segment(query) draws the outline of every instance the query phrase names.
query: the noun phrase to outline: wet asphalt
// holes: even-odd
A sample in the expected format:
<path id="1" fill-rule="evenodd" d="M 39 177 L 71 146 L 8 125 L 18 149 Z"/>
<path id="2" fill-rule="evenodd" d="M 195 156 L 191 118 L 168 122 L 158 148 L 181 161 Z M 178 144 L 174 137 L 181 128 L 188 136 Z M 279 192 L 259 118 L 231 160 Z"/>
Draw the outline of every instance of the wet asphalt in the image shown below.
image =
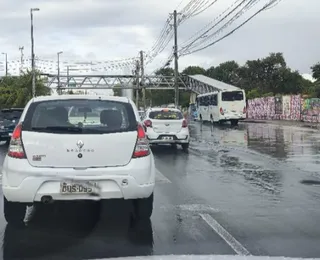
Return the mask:
<path id="1" fill-rule="evenodd" d="M 49 205 L 38 207 L 31 217 L 27 227 L 17 228 L 6 225 L 2 212 L 0 214 L 0 230 L 2 241 L 0 258 L 7 259 L 89 259 L 143 255 L 189 254 L 254 255 L 300 257 L 320 257 L 320 174 L 319 170 L 320 158 L 320 131 L 299 127 L 270 124 L 242 124 L 232 129 L 229 125 L 219 126 L 202 125 L 194 122 L 190 125 L 192 139 L 188 154 L 179 149 L 163 146 L 153 148 L 157 170 L 154 211 L 151 221 L 146 223 L 133 223 L 130 219 L 131 204 L 126 201 L 113 201 L 103 202 Z M 0 161 L 6 152 L 4 144 L 0 149 Z"/>

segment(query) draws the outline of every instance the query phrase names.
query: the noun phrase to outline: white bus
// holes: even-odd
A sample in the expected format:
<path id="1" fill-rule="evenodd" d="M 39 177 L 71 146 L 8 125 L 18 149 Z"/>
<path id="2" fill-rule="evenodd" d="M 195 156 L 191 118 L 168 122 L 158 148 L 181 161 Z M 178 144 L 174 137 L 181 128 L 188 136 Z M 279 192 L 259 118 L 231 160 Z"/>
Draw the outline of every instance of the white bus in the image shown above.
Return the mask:
<path id="1" fill-rule="evenodd" d="M 244 120 L 246 117 L 246 104 L 245 91 L 241 89 L 237 90 L 231 90 L 217 91 L 209 93 L 198 95 L 196 99 L 196 106 L 198 115 L 197 120 L 204 121 L 209 121 L 212 123 L 217 122 L 221 123 L 223 122 L 230 121 L 232 125 L 237 125 L 239 120 Z"/>

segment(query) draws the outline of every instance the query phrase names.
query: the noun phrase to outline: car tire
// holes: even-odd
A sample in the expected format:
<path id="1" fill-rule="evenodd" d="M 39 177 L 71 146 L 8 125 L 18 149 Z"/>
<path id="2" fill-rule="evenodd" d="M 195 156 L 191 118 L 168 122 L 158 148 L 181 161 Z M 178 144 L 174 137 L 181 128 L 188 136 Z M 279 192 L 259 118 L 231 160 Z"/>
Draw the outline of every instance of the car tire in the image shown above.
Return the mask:
<path id="1" fill-rule="evenodd" d="M 189 147 L 189 143 L 185 143 L 181 144 L 183 151 L 188 151 Z"/>
<path id="2" fill-rule="evenodd" d="M 147 198 L 137 199 L 133 201 L 134 209 L 134 214 L 136 219 L 139 220 L 150 219 L 153 211 L 153 203 L 154 197 L 153 193 Z"/>
<path id="3" fill-rule="evenodd" d="M 25 203 L 13 202 L 8 201 L 3 195 L 3 206 L 4 216 L 8 224 L 19 225 L 24 225 L 24 220 L 26 212 L 27 205 Z"/>

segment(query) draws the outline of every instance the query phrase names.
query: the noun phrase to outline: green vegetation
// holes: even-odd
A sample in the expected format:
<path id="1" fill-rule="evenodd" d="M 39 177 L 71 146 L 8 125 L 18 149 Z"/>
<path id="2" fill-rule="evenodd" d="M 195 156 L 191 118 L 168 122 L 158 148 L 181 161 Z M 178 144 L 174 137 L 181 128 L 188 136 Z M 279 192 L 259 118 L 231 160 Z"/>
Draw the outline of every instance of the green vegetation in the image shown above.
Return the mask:
<path id="1" fill-rule="evenodd" d="M 14 76 L 2 77 L 0 80 L 0 108 L 24 107 L 28 101 L 32 98 L 32 77 L 30 72 L 29 72 L 21 76 Z M 36 96 L 43 95 L 50 95 L 50 89 L 46 87 L 44 83 L 44 78 L 43 80 L 37 72 L 36 77 Z"/>

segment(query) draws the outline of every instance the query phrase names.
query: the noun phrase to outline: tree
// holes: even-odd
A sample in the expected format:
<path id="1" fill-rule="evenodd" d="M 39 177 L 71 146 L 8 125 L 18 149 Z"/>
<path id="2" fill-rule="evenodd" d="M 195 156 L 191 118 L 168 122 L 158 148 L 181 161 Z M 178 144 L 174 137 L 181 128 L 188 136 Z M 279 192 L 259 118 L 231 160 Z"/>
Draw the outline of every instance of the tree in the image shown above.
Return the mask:
<path id="1" fill-rule="evenodd" d="M 215 79 L 241 88 L 246 90 L 247 96 L 249 98 L 261 97 L 262 96 L 280 94 L 295 94 L 305 92 L 310 92 L 311 82 L 306 80 L 300 75 L 298 71 L 293 71 L 289 68 L 288 68 L 282 53 L 270 53 L 269 56 L 255 60 L 248 60 L 242 67 L 234 61 L 229 61 L 222 63 L 215 67 L 211 67 L 206 71 L 206 75 Z"/>
<path id="2" fill-rule="evenodd" d="M 24 107 L 28 101 L 32 98 L 32 76 L 30 72 L 29 72 L 17 77 L 11 76 L 7 77 L 3 77 L 0 82 L 0 108 L 20 107 Z M 36 74 L 36 96 L 47 95 L 51 94 L 51 89 L 45 86 L 45 78 L 41 77 L 37 71 Z"/>
<path id="3" fill-rule="evenodd" d="M 239 79 L 239 64 L 234 61 L 229 61 L 222 63 L 218 66 L 214 68 L 209 68 L 206 72 L 207 76 L 226 83 L 231 84 L 233 85 L 238 83 Z"/>
<path id="4" fill-rule="evenodd" d="M 191 75 L 195 75 L 199 74 L 204 75 L 206 74 L 206 70 L 204 68 L 197 66 L 189 66 L 185 68 L 182 72 L 182 74 Z"/>
<path id="5" fill-rule="evenodd" d="M 174 103 L 174 90 L 172 89 L 165 90 L 159 89 L 149 89 L 147 90 L 146 91 L 146 99 L 148 99 L 150 104 L 153 106 L 159 106 L 165 104 Z M 171 68 L 161 68 L 155 72 L 155 75 L 160 76 L 164 76 L 168 77 L 166 81 L 173 81 L 174 79 L 174 70 Z M 164 83 L 165 81 L 166 80 L 163 80 Z"/>
<path id="6" fill-rule="evenodd" d="M 312 66 L 311 67 L 312 73 L 312 77 L 317 80 L 320 80 L 320 62 L 318 62 L 318 63 Z"/>

